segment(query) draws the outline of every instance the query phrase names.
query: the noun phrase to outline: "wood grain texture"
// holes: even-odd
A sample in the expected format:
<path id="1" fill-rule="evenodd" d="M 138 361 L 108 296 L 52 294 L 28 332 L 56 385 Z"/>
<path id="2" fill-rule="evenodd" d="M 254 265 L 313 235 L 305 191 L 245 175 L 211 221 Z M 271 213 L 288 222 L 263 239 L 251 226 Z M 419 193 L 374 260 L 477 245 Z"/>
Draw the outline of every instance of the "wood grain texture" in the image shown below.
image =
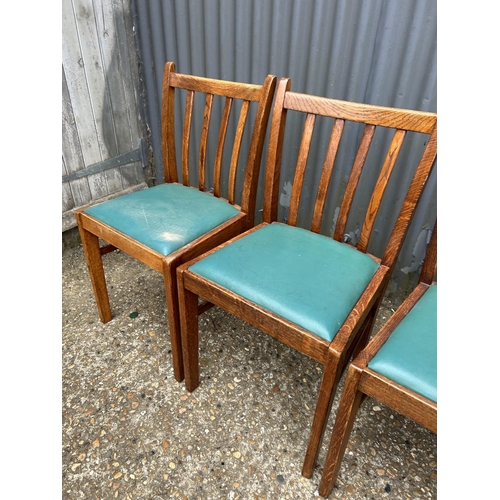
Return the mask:
<path id="1" fill-rule="evenodd" d="M 314 114 L 307 114 L 299 150 L 292 190 L 291 200 L 289 210 L 288 223 L 293 226 L 295 226 L 297 222 L 298 213 L 306 166 L 313 134 L 316 117 Z"/>
<path id="2" fill-rule="evenodd" d="M 214 194 L 216 197 L 220 197 L 221 189 L 221 173 L 223 153 L 227 131 L 233 100 L 232 98 L 226 98 L 220 126 L 216 152 L 214 166 Z"/>
<path id="3" fill-rule="evenodd" d="M 351 171 L 343 197 L 335 229 L 333 238 L 338 241 L 342 241 L 346 226 L 349 212 L 351 208 L 354 197 L 358 184 L 375 131 L 375 125 L 365 125 L 360 143 L 353 164 Z"/>
<path id="4" fill-rule="evenodd" d="M 435 113 L 425 112 L 365 104 L 339 100 L 304 94 L 288 92 L 286 96 L 285 108 L 306 113 L 313 113 L 334 118 L 341 118 L 350 121 L 385 127 L 400 129 L 430 134 L 434 128 L 435 122 Z"/>
<path id="5" fill-rule="evenodd" d="M 376 127 L 396 128 L 387 154 L 378 165 L 374 162 L 369 166 L 378 172 L 378 178 L 368 202 L 368 211 L 357 250 L 365 253 L 376 216 L 408 130 L 432 131 L 437 119 L 435 114 L 389 108 L 323 98 L 290 92 L 290 79 L 282 79 L 278 85 L 272 117 L 266 169 L 263 216 L 264 223 L 222 244 L 221 248 L 277 219 L 278 190 L 287 114 L 290 110 L 302 112 L 306 115 L 296 164 L 287 224 L 297 224 L 302 189 L 317 115 L 335 118 L 320 178 L 311 227 L 312 232 L 319 232 L 328 190 L 346 121 L 364 122 L 365 126 L 344 193 L 340 210 L 340 220 L 334 236 L 341 240 L 374 135 Z M 190 271 L 190 266 L 218 249 L 214 249 L 178 268 L 178 281 L 184 289 L 180 296 L 193 303 L 195 299 L 187 294 L 193 294 L 219 306 L 307 356 L 311 357 L 325 366 L 303 466 L 302 475 L 311 478 L 317 458 L 325 427 L 339 380 L 353 356 L 363 352 L 370 336 L 381 301 L 389 282 L 394 262 L 432 166 L 435 154 L 435 140 L 431 137 L 418 167 L 395 226 L 395 236 L 391 239 L 382 259 L 374 258 L 381 264 L 330 343 L 322 339 L 221 286 Z M 186 329 L 183 333 L 183 349 L 197 350 L 197 326 L 186 318 L 182 321 Z M 197 363 L 197 354 L 188 351 L 183 359 L 190 363 Z M 190 366 L 195 382 L 190 384 L 190 391 L 198 382 L 198 367 Z M 194 307 L 186 303 L 184 311 Z"/>
<path id="6" fill-rule="evenodd" d="M 246 156 L 243 201 L 240 206 L 235 202 L 233 193 L 231 202 L 240 213 L 168 255 L 164 256 L 82 211 L 78 211 L 78 224 L 85 243 L 84 247 L 101 319 L 107 321 L 111 318 L 101 257 L 104 252 L 99 249 L 98 238 L 107 241 L 109 250 L 118 248 L 162 274 L 164 278 L 168 319 L 172 348 L 172 361 L 175 379 L 182 382 L 184 375 L 182 349 L 181 320 L 179 310 L 179 292 L 177 284 L 177 268 L 183 263 L 198 256 L 244 231 L 253 223 L 253 215 L 244 211 L 255 209 L 256 183 L 258 179 L 263 144 L 276 82 L 276 76 L 268 75 L 262 85 L 256 85 L 203 78 L 177 73 L 174 63 L 168 61 L 165 65 L 162 92 L 162 148 L 165 182 L 177 183 L 175 124 L 175 94 L 183 88 L 186 92 L 186 103 L 182 129 L 182 184 L 191 188 L 203 190 L 207 197 L 214 195 L 206 191 L 208 162 L 207 155 L 209 127 L 211 122 L 214 95 L 226 95 L 226 103 L 219 131 L 219 139 L 216 154 L 216 181 L 219 186 L 215 195 L 224 200 L 220 195 L 220 179 L 222 156 L 232 100 L 238 98 L 244 99 L 240 130 L 236 137 L 234 177 L 236 173 L 238 155 Z M 189 177 L 189 149 L 196 91 L 205 94 L 205 105 L 199 149 L 198 186 L 193 186 Z M 241 138 L 248 113 L 249 103 L 255 101 L 257 108 L 256 118 L 252 128 L 252 134 L 248 151 L 242 152 Z"/>
<path id="7" fill-rule="evenodd" d="M 364 219 L 360 237 L 357 246 L 358 250 L 366 253 L 371 234 L 380 205 L 398 157 L 406 135 L 406 131 L 398 129 L 395 132 L 380 172 L 375 188 L 371 197 L 366 215 Z"/>
<path id="8" fill-rule="evenodd" d="M 249 101 L 243 101 L 241 109 L 233 145 L 230 167 L 228 185 L 228 197 L 229 203 L 234 204 L 235 202 L 235 198 L 236 178 L 238 163 L 244 131 L 247 120 L 249 108 Z"/>
<path id="9" fill-rule="evenodd" d="M 318 233 L 320 232 L 322 217 L 328 190 L 341 138 L 344 127 L 345 120 L 340 119 L 336 119 L 332 132 L 326 155 L 318 188 L 311 226 L 311 231 Z"/>
<path id="10" fill-rule="evenodd" d="M 191 134 L 191 128 L 193 112 L 194 92 L 189 90 L 186 94 L 186 101 L 183 126 L 182 147 L 182 177 L 183 185 L 188 186 L 190 185 L 189 172 L 189 154 Z"/>
<path id="11" fill-rule="evenodd" d="M 380 350 L 398 326 L 406 317 L 427 290 L 431 281 L 437 258 L 437 221 L 427 249 L 419 283 L 377 333 L 361 351 L 354 354 L 354 358 L 349 367 L 332 434 L 319 487 L 320 496 L 328 497 L 331 492 L 338 477 L 344 455 L 360 404 L 366 397 L 370 397 L 435 433 L 437 432 L 437 404 L 370 369 L 368 364 Z"/>

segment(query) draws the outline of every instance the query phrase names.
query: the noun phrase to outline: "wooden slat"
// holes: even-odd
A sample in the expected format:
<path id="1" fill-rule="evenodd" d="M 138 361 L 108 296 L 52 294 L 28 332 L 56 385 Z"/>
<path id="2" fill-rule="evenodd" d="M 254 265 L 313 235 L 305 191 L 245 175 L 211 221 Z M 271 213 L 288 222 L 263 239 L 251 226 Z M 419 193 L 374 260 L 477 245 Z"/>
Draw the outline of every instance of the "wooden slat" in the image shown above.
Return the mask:
<path id="1" fill-rule="evenodd" d="M 349 213 L 362 170 L 364 166 L 366 159 L 376 128 L 374 125 L 366 125 L 359 145 L 343 198 L 337 219 L 333 238 L 338 241 L 342 241 L 346 226 Z"/>
<path id="2" fill-rule="evenodd" d="M 184 118 L 182 142 L 182 181 L 185 186 L 189 186 L 189 151 L 191 132 L 191 128 L 193 109 L 194 95 L 194 91 L 188 91 L 186 95 L 186 102 Z"/>
<path id="3" fill-rule="evenodd" d="M 334 166 L 336 157 L 344 126 L 345 121 L 340 119 L 336 119 L 331 136 L 318 188 L 311 226 L 311 231 L 318 233 L 320 232 L 321 224 L 326 197 Z"/>
<path id="4" fill-rule="evenodd" d="M 175 89 L 170 86 L 169 82 L 175 71 L 175 64 L 168 61 L 165 65 L 165 75 L 163 80 L 162 97 L 162 155 L 165 182 L 177 182 L 176 152 L 175 135 L 174 106 L 175 96 Z"/>
<path id="5" fill-rule="evenodd" d="M 274 101 L 274 105 L 269 136 L 268 152 L 266 161 L 264 195 L 263 206 L 263 221 L 270 223 L 277 220 L 278 204 L 278 194 L 282 154 L 286 120 L 286 110 L 283 105 L 286 94 L 289 90 L 291 85 L 291 80 L 288 78 L 282 78 L 278 84 Z"/>
<path id="6" fill-rule="evenodd" d="M 337 118 L 339 117 L 345 120 L 398 129 L 399 128 L 411 131 L 426 133 L 431 133 L 435 123 L 435 114 L 426 112 L 371 105 L 346 101 L 332 99 L 292 92 L 287 92 L 285 99 L 285 106 L 287 109 Z"/>
<path id="7" fill-rule="evenodd" d="M 386 378 L 374 371 L 366 368 L 361 376 L 359 386 L 359 390 L 368 396 L 373 398 L 397 412 L 403 415 L 435 433 L 437 432 L 437 404 L 410 390 Z"/>
<path id="8" fill-rule="evenodd" d="M 426 255 L 422 269 L 420 275 L 419 280 L 430 285 L 433 281 L 435 276 L 437 265 L 437 219 L 426 251 Z"/>
<path id="9" fill-rule="evenodd" d="M 393 266 L 399 251 L 401 243 L 406 235 L 410 223 L 413 217 L 416 205 L 426 184 L 433 166 L 437 153 L 437 122 L 436 127 L 431 135 L 413 178 L 402 207 L 400 211 L 382 259 L 382 264 L 391 267 Z"/>
<path id="10" fill-rule="evenodd" d="M 372 195 L 363 224 L 357 248 L 362 252 L 366 252 L 373 227 L 380 205 L 382 199 L 395 164 L 399 154 L 406 135 L 406 131 L 397 129 L 395 132 L 378 178 L 375 189 Z"/>
<path id="11" fill-rule="evenodd" d="M 178 87 L 197 92 L 210 93 L 216 95 L 221 95 L 225 97 L 230 97 L 236 99 L 248 100 L 256 102 L 260 99 L 262 86 L 258 85 L 237 83 L 229 81 L 213 80 L 213 79 L 183 74 L 175 73 L 170 80 L 170 84 L 174 87 Z"/>
<path id="12" fill-rule="evenodd" d="M 235 202 L 236 176 L 237 172 L 238 160 L 240 152 L 243 135 L 247 119 L 249 108 L 249 101 L 245 100 L 242 104 L 239 119 L 235 136 L 231 159 L 228 186 L 228 199 L 229 203 L 234 204 Z"/>
<path id="13" fill-rule="evenodd" d="M 314 114 L 307 114 L 304 127 L 296 168 L 293 184 L 289 214 L 288 224 L 295 226 L 297 221 L 299 206 L 305 171 L 311 143 L 316 117 Z"/>
<path id="14" fill-rule="evenodd" d="M 216 151 L 214 167 L 214 194 L 216 197 L 220 197 L 221 183 L 221 169 L 223 152 L 229 121 L 233 100 L 232 98 L 226 98 L 220 126 L 219 135 Z"/>
<path id="15" fill-rule="evenodd" d="M 207 150 L 208 136 L 213 100 L 213 94 L 207 94 L 206 97 L 204 116 L 200 141 L 199 169 L 198 178 L 199 188 L 202 192 L 206 190 L 206 160 Z"/>

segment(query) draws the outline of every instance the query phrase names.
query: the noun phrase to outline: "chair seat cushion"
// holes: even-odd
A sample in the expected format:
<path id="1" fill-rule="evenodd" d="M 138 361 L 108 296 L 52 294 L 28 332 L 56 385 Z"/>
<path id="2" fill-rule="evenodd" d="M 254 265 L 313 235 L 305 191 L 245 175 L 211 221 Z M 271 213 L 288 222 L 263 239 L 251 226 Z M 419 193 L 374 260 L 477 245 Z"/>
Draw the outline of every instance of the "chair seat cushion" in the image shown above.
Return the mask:
<path id="1" fill-rule="evenodd" d="M 372 258 L 346 245 L 324 236 L 300 228 L 278 223 L 273 223 L 261 227 L 215 252 L 190 267 L 191 271 L 233 292 L 328 341 L 332 340 L 379 266 Z"/>
<path id="2" fill-rule="evenodd" d="M 395 382 L 437 403 L 437 285 L 432 285 L 428 289 L 396 328 L 389 338 L 370 362 L 368 367 Z"/>
<path id="3" fill-rule="evenodd" d="M 171 253 L 237 215 L 239 210 L 225 201 L 199 190 L 179 184 L 167 183 L 125 195 L 94 206 L 86 210 L 86 213 L 165 256 Z"/>

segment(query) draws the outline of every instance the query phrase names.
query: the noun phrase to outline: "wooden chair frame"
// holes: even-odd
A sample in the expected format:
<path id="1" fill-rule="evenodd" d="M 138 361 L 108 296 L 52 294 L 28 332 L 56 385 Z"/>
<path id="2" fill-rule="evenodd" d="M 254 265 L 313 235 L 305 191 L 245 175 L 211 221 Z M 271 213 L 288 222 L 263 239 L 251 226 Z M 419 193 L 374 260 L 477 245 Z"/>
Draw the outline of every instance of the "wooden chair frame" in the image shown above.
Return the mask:
<path id="1" fill-rule="evenodd" d="M 334 426 L 319 488 L 320 495 L 326 498 L 331 492 L 338 476 L 345 451 L 359 407 L 367 397 L 373 398 L 431 431 L 437 434 L 437 403 L 430 400 L 412 391 L 368 368 L 368 364 L 378 352 L 401 322 L 412 309 L 434 281 L 437 259 L 437 222 L 436 222 L 426 255 L 417 286 L 369 343 L 350 364 Z"/>
<path id="2" fill-rule="evenodd" d="M 288 224 L 296 224 L 304 171 L 308 154 L 315 116 L 320 115 L 336 118 L 322 174 L 312 222 L 312 230 L 318 233 L 338 145 L 345 120 L 366 123 L 365 129 L 346 189 L 333 238 L 342 241 L 349 211 L 368 150 L 376 126 L 393 127 L 396 131 L 380 173 L 378 185 L 372 196 L 358 246 L 361 251 L 366 252 L 378 207 L 407 130 L 429 134 L 429 139 L 402 206 L 382 259 L 375 258 L 381 265 L 332 341 L 328 342 L 291 322 L 190 271 L 190 266 L 217 250 L 213 250 L 178 268 L 180 308 L 187 390 L 192 391 L 199 385 L 198 339 L 198 297 L 202 297 L 322 364 L 324 369 L 318 400 L 302 472 L 305 477 L 311 477 L 337 385 L 348 361 L 366 345 L 382 298 L 419 198 L 426 183 L 436 157 L 437 137 L 437 114 L 361 104 L 290 92 L 290 79 L 284 78 L 278 84 L 272 118 L 266 170 L 263 223 L 247 232 L 223 244 L 221 248 L 277 219 L 279 178 L 287 109 L 306 113 L 304 132 L 299 153 L 289 213 Z"/>
<path id="3" fill-rule="evenodd" d="M 206 93 L 206 100 L 200 144 L 198 174 L 198 186 L 193 188 L 206 192 L 207 144 L 214 94 L 226 97 L 220 128 L 214 164 L 214 192 L 206 194 L 221 198 L 221 177 L 223 152 L 232 104 L 235 99 L 243 100 L 230 163 L 228 196 L 226 201 L 240 210 L 239 214 L 212 230 L 170 254 L 165 256 L 84 212 L 88 207 L 81 208 L 75 212 L 101 321 L 105 323 L 112 319 L 102 260 L 102 255 L 116 249 L 120 249 L 163 275 L 164 279 L 169 326 L 172 349 L 174 375 L 177 381 L 184 380 L 176 273 L 177 267 L 253 226 L 258 179 L 263 148 L 276 82 L 276 76 L 268 75 L 263 84 L 257 85 L 212 79 L 177 73 L 173 62 L 167 62 L 164 71 L 162 103 L 162 149 L 165 183 L 178 183 L 175 136 L 175 123 L 174 102 L 177 89 L 187 89 L 182 140 L 182 184 L 190 187 L 189 168 L 189 152 L 194 96 L 195 92 Z M 240 207 L 236 203 L 235 185 L 242 140 L 251 102 L 258 103 L 247 156 Z M 109 243 L 100 249 L 99 238 Z"/>

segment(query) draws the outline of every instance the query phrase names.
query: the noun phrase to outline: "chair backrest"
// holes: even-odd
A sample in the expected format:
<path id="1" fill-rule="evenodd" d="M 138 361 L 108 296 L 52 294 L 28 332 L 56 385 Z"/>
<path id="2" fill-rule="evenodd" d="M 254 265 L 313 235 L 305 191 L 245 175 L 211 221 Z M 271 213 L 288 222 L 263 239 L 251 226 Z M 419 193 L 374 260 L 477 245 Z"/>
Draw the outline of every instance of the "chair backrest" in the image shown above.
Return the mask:
<path id="1" fill-rule="evenodd" d="M 317 117 L 328 117 L 334 120 L 319 181 L 313 209 L 310 230 L 319 234 L 326 200 L 343 133 L 349 121 L 364 125 L 358 145 L 338 210 L 333 238 L 338 241 L 344 241 L 344 236 L 356 191 L 365 163 L 370 163 L 368 170 L 379 173 L 373 187 L 369 189 L 369 201 L 359 229 L 359 238 L 355 247 L 366 254 L 377 215 L 388 184 L 408 132 L 425 134 L 426 143 L 417 166 L 413 166 L 411 182 L 381 259 L 383 265 L 392 267 L 407 231 L 417 202 L 427 181 L 436 157 L 437 139 L 437 115 L 433 113 L 385 107 L 314 96 L 290 91 L 290 79 L 283 79 L 278 83 L 272 120 L 266 175 L 263 218 L 265 222 L 277 221 L 279 181 L 287 115 L 291 110 L 305 115 L 303 131 L 299 144 L 290 201 L 287 223 L 296 226 L 307 164 Z M 366 162 L 376 131 L 381 128 L 394 130 L 386 154 Z M 412 167 L 407 165 L 401 165 L 404 170 Z M 366 198 L 366 182 L 363 193 Z"/>
<path id="2" fill-rule="evenodd" d="M 426 251 L 425 259 L 424 260 L 419 278 L 419 282 L 427 284 L 431 284 L 436 281 L 437 263 L 437 219 L 436 221 Z"/>
<path id="3" fill-rule="evenodd" d="M 214 196 L 223 198 L 233 205 L 237 205 L 237 174 L 239 170 L 240 159 L 245 129 L 251 115 L 250 108 L 252 103 L 256 103 L 255 118 L 248 147 L 240 203 L 241 210 L 248 215 L 248 224 L 253 225 L 258 179 L 264 141 L 277 77 L 269 74 L 262 85 L 257 85 L 212 79 L 177 73 L 173 62 L 168 62 L 165 66 L 163 85 L 162 114 L 162 145 L 165 182 L 178 182 L 176 150 L 175 119 L 176 113 L 174 104 L 176 91 L 185 90 L 185 101 L 181 149 L 182 181 L 184 185 L 197 187 L 202 191 L 211 191 Z M 197 180 L 193 181 L 190 176 L 190 147 L 193 139 L 192 126 L 196 92 L 206 95 L 199 142 Z M 214 97 L 225 101 L 221 115 L 218 137 L 213 162 L 208 162 L 207 153 L 209 146 L 209 129 L 213 119 Z M 227 141 L 228 130 L 232 111 L 235 107 L 235 100 L 242 101 L 233 141 Z M 233 145 L 228 169 L 227 162 L 223 161 L 226 142 Z M 208 186 L 208 179 L 213 180 L 213 186 Z M 224 172 L 228 173 L 227 183 L 223 176 Z"/>

